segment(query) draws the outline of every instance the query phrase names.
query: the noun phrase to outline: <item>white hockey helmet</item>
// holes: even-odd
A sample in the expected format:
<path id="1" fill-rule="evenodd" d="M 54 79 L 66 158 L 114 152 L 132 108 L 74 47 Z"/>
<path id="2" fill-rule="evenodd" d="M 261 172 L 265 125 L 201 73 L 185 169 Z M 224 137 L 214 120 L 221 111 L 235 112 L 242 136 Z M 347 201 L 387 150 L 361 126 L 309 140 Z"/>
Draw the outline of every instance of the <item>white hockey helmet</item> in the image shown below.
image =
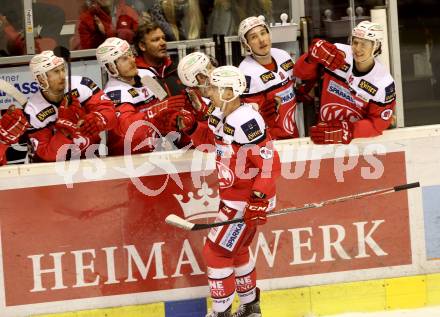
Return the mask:
<path id="1" fill-rule="evenodd" d="M 271 37 L 271 33 L 269 28 L 265 22 L 264 17 L 260 16 L 259 17 L 253 16 L 251 16 L 241 21 L 239 27 L 238 32 L 238 36 L 246 55 L 250 55 L 253 53 L 251 48 L 247 41 L 246 36 L 247 32 L 248 32 L 252 29 L 258 26 L 262 26 L 266 27 L 267 30 Z"/>
<path id="2" fill-rule="evenodd" d="M 47 50 L 33 56 L 29 64 L 29 66 L 34 78 L 41 88 L 45 90 L 49 89 L 49 85 L 46 73 L 51 70 L 65 63 L 64 59 L 55 55 L 53 51 Z M 44 81 L 40 81 L 38 77 L 42 78 Z"/>
<path id="3" fill-rule="evenodd" d="M 219 90 L 220 100 L 224 102 L 228 102 L 234 100 L 240 96 L 244 92 L 246 88 L 246 80 L 244 75 L 242 71 L 238 68 L 234 66 L 222 66 L 213 70 L 210 75 L 210 84 L 213 86 L 218 87 Z M 226 88 L 231 88 L 233 92 L 234 96 L 231 100 L 223 100 L 223 95 Z"/>
<path id="4" fill-rule="evenodd" d="M 383 40 L 383 28 L 381 24 L 368 21 L 361 21 L 357 26 L 353 28 L 352 33 L 352 37 L 355 37 L 363 39 L 372 41 L 374 43 L 374 47 L 373 52 L 376 57 L 376 52 L 381 45 L 381 41 Z"/>
<path id="5" fill-rule="evenodd" d="M 131 51 L 129 43 L 125 40 L 116 37 L 112 37 L 106 39 L 96 50 L 96 55 L 97 59 L 101 66 L 106 69 L 109 75 L 113 77 L 119 77 L 119 72 L 115 62 L 118 58 Z M 108 67 L 112 64 L 112 68 Z"/>
<path id="6" fill-rule="evenodd" d="M 208 66 L 210 62 L 210 58 L 206 54 L 199 52 L 193 52 L 183 57 L 180 61 L 177 69 L 179 78 L 185 86 L 192 87 L 196 87 L 200 86 L 196 77 L 198 74 L 202 74 L 209 78 Z"/>

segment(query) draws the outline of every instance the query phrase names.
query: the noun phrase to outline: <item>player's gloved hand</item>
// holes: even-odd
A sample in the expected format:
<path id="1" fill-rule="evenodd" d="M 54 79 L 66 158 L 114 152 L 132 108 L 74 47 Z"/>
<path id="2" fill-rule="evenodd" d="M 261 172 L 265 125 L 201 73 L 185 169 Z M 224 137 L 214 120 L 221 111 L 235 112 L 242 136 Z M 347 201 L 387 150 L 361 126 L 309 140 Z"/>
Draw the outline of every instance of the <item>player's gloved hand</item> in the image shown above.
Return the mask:
<path id="1" fill-rule="evenodd" d="M 90 112 L 82 118 L 78 124 L 79 128 L 79 132 L 83 135 L 87 137 L 93 136 L 98 134 L 106 128 L 107 122 L 106 118 L 100 113 L 98 112 Z"/>
<path id="2" fill-rule="evenodd" d="M 345 56 L 343 52 L 338 49 L 335 45 L 331 43 L 321 39 L 314 39 L 309 49 L 308 56 L 307 58 L 309 62 L 318 63 L 322 65 L 331 70 L 335 70 L 341 68 L 345 63 Z"/>
<path id="3" fill-rule="evenodd" d="M 1 118 L 0 121 L 0 142 L 7 144 L 12 144 L 17 143 L 20 137 L 26 130 L 29 126 L 28 122 L 21 109 L 17 109 L 14 105 L 11 105 Z"/>
<path id="4" fill-rule="evenodd" d="M 333 120 L 329 122 L 321 122 L 314 126 L 310 127 L 310 137 L 312 141 L 316 144 L 349 144 L 353 137 L 353 131 L 352 123 L 348 121 Z"/>
<path id="5" fill-rule="evenodd" d="M 64 97 L 58 109 L 58 118 L 66 119 L 72 121 L 73 123 L 77 123 L 79 119 L 86 115 L 86 111 L 85 110 L 81 105 L 77 97 L 73 95 L 69 95 L 69 97 Z"/>
<path id="6" fill-rule="evenodd" d="M 183 95 L 172 96 L 167 98 L 162 101 L 152 105 L 149 105 L 145 113 L 146 113 L 145 119 L 148 121 L 151 121 L 164 115 L 173 112 L 178 111 L 184 108 L 187 103 L 187 98 Z"/>
<path id="7" fill-rule="evenodd" d="M 193 133 L 197 125 L 196 119 L 192 113 L 186 110 L 183 110 L 178 113 L 177 112 L 176 120 L 177 126 L 177 130 L 186 134 L 191 134 Z"/>
<path id="8" fill-rule="evenodd" d="M 78 129 L 77 124 L 67 119 L 58 118 L 55 123 L 55 128 L 65 135 L 65 136 L 69 138 L 73 138 L 74 134 L 77 133 Z"/>
<path id="9" fill-rule="evenodd" d="M 269 205 L 269 201 L 264 197 L 264 194 L 259 193 L 260 198 L 253 194 L 251 198 L 248 201 L 246 206 L 244 210 L 244 220 L 246 225 L 250 227 L 261 225 L 265 224 L 267 221 L 267 217 L 266 213 Z"/>
<path id="10" fill-rule="evenodd" d="M 197 121 L 202 121 L 207 119 L 208 117 L 212 112 L 214 108 L 214 106 L 212 105 L 208 105 L 203 99 L 200 93 L 196 89 L 186 88 L 186 92 L 190 101 Z"/>

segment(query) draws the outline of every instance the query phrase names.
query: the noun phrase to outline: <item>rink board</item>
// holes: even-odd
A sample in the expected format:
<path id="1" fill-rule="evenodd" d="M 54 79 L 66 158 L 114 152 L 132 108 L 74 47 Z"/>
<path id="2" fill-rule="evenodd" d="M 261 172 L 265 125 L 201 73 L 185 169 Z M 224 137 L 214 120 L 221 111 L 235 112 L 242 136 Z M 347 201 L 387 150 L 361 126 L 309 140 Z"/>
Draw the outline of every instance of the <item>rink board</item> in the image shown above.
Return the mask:
<path id="1" fill-rule="evenodd" d="M 201 254 L 205 232 L 189 233 L 166 225 L 163 220 L 170 212 L 199 222 L 215 212 L 218 202 L 213 156 L 190 151 L 156 153 L 125 158 L 112 158 L 60 163 L 5 167 L 0 169 L 1 291 L 0 316 L 21 316 L 86 310 L 83 315 L 75 313 L 70 316 L 103 316 L 104 312 L 99 308 L 125 306 L 106 311 L 107 316 L 135 315 L 172 316 L 183 309 L 194 309 L 187 316 L 198 316 L 207 306 L 206 270 Z M 259 285 L 263 290 L 263 310 L 285 309 L 274 304 L 275 298 L 294 299 L 290 306 L 295 310 L 337 311 L 356 301 L 352 300 L 338 308 L 332 298 L 338 294 L 361 294 L 373 294 L 377 300 L 371 308 L 356 304 L 363 309 L 396 308 L 402 305 L 420 305 L 438 302 L 439 291 L 431 280 L 438 282 L 439 262 L 435 255 L 435 246 L 426 238 L 435 237 L 435 226 L 429 226 L 425 219 L 439 219 L 434 208 L 423 208 L 435 205 L 432 200 L 435 195 L 424 189 L 435 189 L 440 183 L 438 163 L 440 159 L 438 126 L 390 130 L 382 137 L 355 141 L 349 146 L 312 146 L 307 139 L 277 142 L 283 164 L 282 176 L 278 181 L 278 209 L 402 184 L 419 180 L 423 188 L 394 194 L 355 200 L 341 204 L 273 218 L 260 230 L 250 250 L 257 262 Z M 419 296 L 398 292 L 406 288 L 416 290 Z"/>

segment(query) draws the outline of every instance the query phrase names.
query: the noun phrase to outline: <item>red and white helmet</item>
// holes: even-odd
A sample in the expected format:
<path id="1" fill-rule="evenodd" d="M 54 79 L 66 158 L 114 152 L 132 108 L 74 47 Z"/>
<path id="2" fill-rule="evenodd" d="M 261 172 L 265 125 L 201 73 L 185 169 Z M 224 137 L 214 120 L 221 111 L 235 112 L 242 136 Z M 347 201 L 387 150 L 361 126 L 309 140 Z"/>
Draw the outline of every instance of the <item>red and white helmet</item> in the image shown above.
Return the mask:
<path id="1" fill-rule="evenodd" d="M 372 41 L 374 43 L 374 47 L 373 52 L 375 52 L 379 48 L 381 44 L 380 44 L 383 39 L 383 28 L 381 24 L 368 21 L 361 21 L 352 31 L 352 37 L 355 37 L 363 39 Z"/>
<path id="2" fill-rule="evenodd" d="M 128 42 L 122 39 L 114 37 L 106 39 L 96 50 L 96 55 L 97 59 L 101 66 L 106 69 L 109 75 L 113 77 L 118 77 L 119 73 L 115 62 L 118 58 L 131 51 L 130 46 Z M 112 64 L 112 68 L 108 67 Z"/>
<path id="3" fill-rule="evenodd" d="M 234 66 L 222 66 L 213 70 L 210 75 L 210 81 L 211 85 L 219 88 L 220 100 L 224 102 L 229 102 L 237 98 L 245 91 L 246 87 L 246 80 L 244 75 L 242 71 L 238 68 Z M 231 100 L 223 100 L 223 95 L 226 88 L 231 88 L 233 92 L 234 96 Z"/>
<path id="4" fill-rule="evenodd" d="M 239 39 L 245 51 L 246 55 L 250 55 L 253 53 L 251 48 L 247 41 L 246 36 L 247 32 L 248 32 L 252 29 L 258 26 L 262 26 L 266 27 L 267 31 L 271 35 L 270 29 L 269 28 L 265 22 L 263 17 L 262 16 L 258 17 L 252 16 L 241 21 L 240 26 L 239 24 L 238 35 Z"/>
<path id="5" fill-rule="evenodd" d="M 199 52 L 193 52 L 183 57 L 180 61 L 177 69 L 179 78 L 185 86 L 192 87 L 196 87 L 200 86 L 196 77 L 198 74 L 202 74 L 209 78 L 209 73 L 208 66 L 210 62 L 210 58 L 206 54 Z"/>
<path id="6" fill-rule="evenodd" d="M 55 55 L 53 51 L 47 50 L 35 55 L 31 60 L 29 66 L 34 78 L 41 88 L 45 90 L 49 89 L 49 85 L 46 73 L 51 70 L 61 65 L 64 65 L 65 63 L 64 59 Z M 43 81 L 39 80 L 38 76 L 43 79 Z"/>

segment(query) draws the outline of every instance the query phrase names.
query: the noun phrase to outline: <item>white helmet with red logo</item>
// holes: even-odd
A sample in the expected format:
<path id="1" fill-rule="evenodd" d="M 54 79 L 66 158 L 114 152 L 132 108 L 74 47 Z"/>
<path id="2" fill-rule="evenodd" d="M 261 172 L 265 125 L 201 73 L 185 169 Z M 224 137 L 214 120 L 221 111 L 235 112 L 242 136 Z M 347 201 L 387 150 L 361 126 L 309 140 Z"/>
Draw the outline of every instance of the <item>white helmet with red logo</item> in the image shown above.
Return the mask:
<path id="1" fill-rule="evenodd" d="M 248 32 L 252 29 L 258 26 L 264 26 L 267 30 L 270 35 L 271 35 L 270 29 L 267 25 L 264 20 L 264 17 L 260 16 L 259 17 L 251 16 L 241 21 L 238 31 L 238 36 L 242 46 L 244 48 L 245 52 L 246 55 L 250 55 L 253 53 L 251 48 L 247 41 L 246 36 L 247 32 Z"/>
<path id="2" fill-rule="evenodd" d="M 381 24 L 368 21 L 361 21 L 352 31 L 352 37 L 355 37 L 363 39 L 372 41 L 374 43 L 374 47 L 373 51 L 375 56 L 380 53 L 375 54 L 381 46 L 381 42 L 383 39 L 383 28 Z"/>
<path id="3" fill-rule="evenodd" d="M 129 43 L 125 40 L 116 37 L 112 37 L 106 39 L 96 50 L 96 55 L 97 59 L 101 66 L 106 69 L 109 75 L 113 77 L 118 77 L 119 73 L 115 62 L 118 58 L 131 51 Z M 109 66 L 113 66 L 110 68 Z"/>
<path id="4" fill-rule="evenodd" d="M 65 63 L 64 59 L 55 55 L 53 51 L 47 50 L 34 56 L 31 60 L 29 66 L 32 73 L 35 79 L 41 88 L 45 90 L 49 89 L 49 85 L 46 73 L 51 70 Z"/>
<path id="5" fill-rule="evenodd" d="M 195 87 L 200 86 L 196 77 L 198 74 L 202 74 L 209 78 L 208 66 L 210 62 L 210 58 L 206 54 L 199 52 L 193 52 L 183 57 L 180 61 L 177 69 L 179 78 L 185 86 L 191 87 Z"/>
<path id="6" fill-rule="evenodd" d="M 213 70 L 210 75 L 210 84 L 219 88 L 220 100 L 224 102 L 229 102 L 237 98 L 245 91 L 246 87 L 246 80 L 244 75 L 242 71 L 238 68 L 234 66 L 222 66 Z M 223 99 L 223 95 L 226 88 L 231 88 L 233 92 L 234 96 L 232 99 L 228 100 Z"/>

